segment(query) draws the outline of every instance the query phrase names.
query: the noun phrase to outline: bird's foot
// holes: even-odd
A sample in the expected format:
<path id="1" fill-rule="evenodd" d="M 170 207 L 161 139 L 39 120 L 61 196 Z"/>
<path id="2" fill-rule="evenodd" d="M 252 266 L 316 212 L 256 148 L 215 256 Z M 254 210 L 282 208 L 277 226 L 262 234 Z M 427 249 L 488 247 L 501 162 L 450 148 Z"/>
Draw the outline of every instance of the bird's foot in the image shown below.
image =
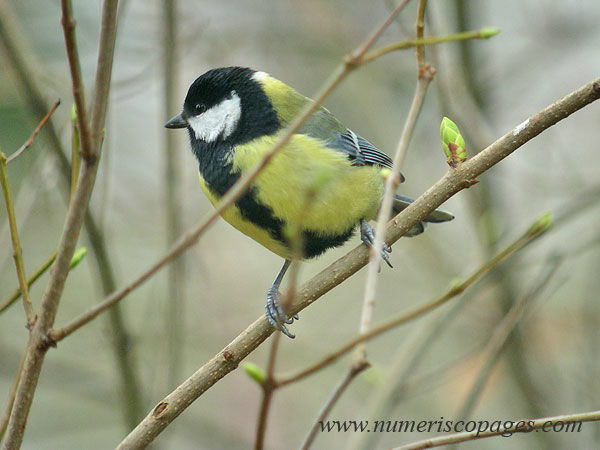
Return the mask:
<path id="1" fill-rule="evenodd" d="M 375 243 L 375 232 L 372 226 L 365 220 L 361 219 L 360 225 L 360 229 L 361 239 L 365 245 L 369 247 L 373 247 Z M 392 249 L 387 243 L 383 242 L 383 246 L 380 254 L 382 258 L 388 265 L 391 269 L 393 267 L 389 259 L 388 254 L 392 252 Z"/>
<path id="2" fill-rule="evenodd" d="M 277 288 L 271 288 L 267 293 L 267 300 L 265 308 L 267 319 L 273 327 L 292 339 L 296 337 L 286 328 L 285 324 L 292 324 L 294 319 L 298 320 L 299 319 L 298 315 L 288 317 L 282 307 L 279 300 L 281 295 Z"/>

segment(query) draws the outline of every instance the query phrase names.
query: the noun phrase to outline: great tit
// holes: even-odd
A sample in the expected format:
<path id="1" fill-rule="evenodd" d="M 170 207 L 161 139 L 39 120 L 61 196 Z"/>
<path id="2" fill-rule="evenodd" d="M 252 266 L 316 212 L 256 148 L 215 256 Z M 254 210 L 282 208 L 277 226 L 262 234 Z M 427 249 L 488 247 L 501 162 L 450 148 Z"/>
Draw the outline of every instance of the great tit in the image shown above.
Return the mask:
<path id="1" fill-rule="evenodd" d="M 279 286 L 292 260 L 298 252 L 286 230 L 295 229 L 301 243 L 301 258 L 310 259 L 346 242 L 359 225 L 362 242 L 369 246 L 374 244 L 374 231 L 367 221 L 375 218 L 384 192 L 384 181 L 394 163 L 390 158 L 356 133 L 342 125 L 326 108 L 320 107 L 277 153 L 240 198 L 222 213 L 222 217 L 232 225 L 284 259 L 284 264 L 267 294 L 266 315 L 272 326 L 293 339 L 285 324 L 291 324 L 294 318 L 286 315 L 279 302 Z M 214 206 L 240 177 L 255 167 L 278 140 L 282 131 L 310 100 L 287 85 L 264 72 L 242 67 L 226 67 L 211 70 L 197 78 L 189 88 L 182 111 L 165 124 L 166 128 L 187 128 L 192 150 L 199 164 L 200 186 Z M 437 209 L 424 221 L 441 222 L 453 219 L 452 214 Z M 397 213 L 407 207 L 413 199 L 396 195 L 394 209 Z M 327 181 L 321 188 L 315 190 L 315 176 L 325 173 Z M 391 266 L 388 256 L 391 248 L 385 244 L 381 255 L 386 263 Z M 408 235 L 419 235 L 425 228 L 421 222 Z"/>

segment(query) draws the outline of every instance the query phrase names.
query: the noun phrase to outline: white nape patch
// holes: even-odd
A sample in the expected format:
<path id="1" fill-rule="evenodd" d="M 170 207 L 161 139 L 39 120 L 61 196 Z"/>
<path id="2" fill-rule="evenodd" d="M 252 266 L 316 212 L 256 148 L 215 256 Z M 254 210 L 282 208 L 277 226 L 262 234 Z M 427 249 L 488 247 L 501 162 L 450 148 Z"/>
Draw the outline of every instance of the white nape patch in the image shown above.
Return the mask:
<path id="1" fill-rule="evenodd" d="M 526 120 L 516 127 L 515 128 L 512 134 L 514 135 L 512 136 L 517 136 L 524 128 L 528 126 L 529 122 L 529 119 Z"/>
<path id="2" fill-rule="evenodd" d="M 199 115 L 187 118 L 188 123 L 193 130 L 197 139 L 207 142 L 213 142 L 220 136 L 226 138 L 233 133 L 241 115 L 241 104 L 240 99 L 236 92 L 232 91 L 230 97 Z"/>
<path id="3" fill-rule="evenodd" d="M 266 78 L 270 76 L 268 73 L 262 71 L 258 71 L 254 73 L 252 77 L 255 81 L 260 82 L 261 82 Z"/>

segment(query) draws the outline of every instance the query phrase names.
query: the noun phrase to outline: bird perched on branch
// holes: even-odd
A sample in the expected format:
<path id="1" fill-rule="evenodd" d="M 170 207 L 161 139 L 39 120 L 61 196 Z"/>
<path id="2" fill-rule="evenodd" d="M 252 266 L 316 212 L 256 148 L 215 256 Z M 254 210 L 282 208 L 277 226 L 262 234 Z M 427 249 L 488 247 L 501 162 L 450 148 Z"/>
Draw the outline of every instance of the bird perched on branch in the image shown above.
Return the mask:
<path id="1" fill-rule="evenodd" d="M 369 142 L 341 124 L 326 108 L 320 107 L 276 154 L 250 185 L 248 190 L 221 214 L 226 221 L 270 250 L 286 260 L 267 294 L 266 315 L 270 323 L 289 337 L 294 337 L 286 327 L 294 318 L 286 315 L 279 302 L 280 294 L 278 288 L 293 258 L 310 259 L 346 242 L 358 226 L 362 241 L 370 247 L 375 243 L 374 231 L 368 221 L 375 218 L 384 192 L 384 182 L 392 167 L 392 160 Z M 286 127 L 310 100 L 282 82 L 263 72 L 241 67 L 227 67 L 210 70 L 195 80 L 189 89 L 181 112 L 164 125 L 168 128 L 184 128 L 188 130 L 192 151 L 198 161 L 201 187 L 213 205 L 246 173 L 252 170 L 273 147 Z M 436 209 L 425 221 L 442 222 L 454 219 L 451 214 Z M 398 212 L 407 207 L 413 199 L 396 195 L 393 209 Z M 388 265 L 391 248 L 385 244 L 381 256 Z M 420 234 L 424 229 L 424 223 L 419 223 L 407 235 Z M 300 245 L 293 245 L 296 236 Z"/>

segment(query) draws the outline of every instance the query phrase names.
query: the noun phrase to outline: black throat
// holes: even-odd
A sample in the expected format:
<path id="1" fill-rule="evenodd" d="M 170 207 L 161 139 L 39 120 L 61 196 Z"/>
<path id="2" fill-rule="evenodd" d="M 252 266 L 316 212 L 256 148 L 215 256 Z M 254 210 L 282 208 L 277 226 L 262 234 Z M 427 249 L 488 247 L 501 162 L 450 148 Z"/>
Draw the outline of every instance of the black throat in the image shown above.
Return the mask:
<path id="1" fill-rule="evenodd" d="M 197 139 L 191 127 L 188 128 L 192 151 L 199 163 L 199 171 L 210 189 L 220 197 L 239 179 L 240 174 L 234 171 L 232 163 L 236 146 L 242 145 L 260 137 L 274 134 L 282 127 L 271 102 L 264 92 L 259 82 L 253 78 L 256 71 L 246 68 L 234 67 L 211 70 L 198 78 L 190 89 L 183 109 L 196 103 L 200 97 L 210 107 L 226 98 L 233 92 L 241 98 L 241 115 L 234 131 L 225 139 L 222 135 L 212 142 L 206 142 Z"/>

